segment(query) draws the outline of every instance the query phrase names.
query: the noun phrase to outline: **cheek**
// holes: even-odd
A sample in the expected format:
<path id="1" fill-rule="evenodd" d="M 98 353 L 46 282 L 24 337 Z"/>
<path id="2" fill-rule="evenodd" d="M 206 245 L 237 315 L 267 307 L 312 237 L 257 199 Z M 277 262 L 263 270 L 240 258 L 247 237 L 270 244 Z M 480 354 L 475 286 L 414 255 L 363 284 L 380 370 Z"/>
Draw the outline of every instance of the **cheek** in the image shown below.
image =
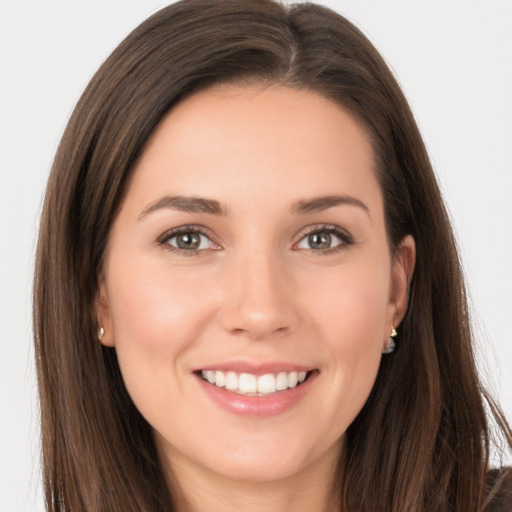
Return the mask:
<path id="1" fill-rule="evenodd" d="M 321 295 L 322 299 L 316 302 L 313 314 L 316 319 L 316 328 L 323 333 L 323 342 L 318 348 L 331 360 L 326 369 L 332 390 L 336 390 L 331 396 L 333 401 L 331 409 L 335 415 L 333 421 L 347 428 L 365 403 L 374 383 L 379 367 L 385 338 L 390 288 L 389 270 L 385 269 L 385 262 L 372 267 L 365 265 L 351 266 L 350 271 L 340 272 L 337 278 L 330 283 L 329 292 Z"/>
<path id="2" fill-rule="evenodd" d="M 117 269 L 111 272 L 109 302 L 113 323 L 116 346 L 128 344 L 137 344 L 148 350 L 157 349 L 160 345 L 176 348 L 176 344 L 168 341 L 181 339 L 185 331 L 191 331 L 200 324 L 200 320 L 207 314 L 208 305 L 204 299 L 198 300 L 201 295 L 191 282 L 176 272 L 170 273 L 164 265 L 146 265 L 142 262 L 127 269 Z"/>
<path id="3" fill-rule="evenodd" d="M 311 304 L 318 323 L 327 327 L 330 339 L 337 339 L 339 343 L 348 349 L 367 348 L 371 347 L 372 343 L 382 343 L 386 327 L 386 321 L 390 297 L 390 285 L 391 281 L 389 268 L 384 261 L 367 263 L 364 261 L 348 266 L 335 273 L 331 273 L 324 281 L 326 285 L 323 292 L 315 294 L 316 298 Z"/>
<path id="4" fill-rule="evenodd" d="M 152 383 L 158 382 L 165 383 L 175 374 L 180 371 L 182 356 L 197 341 L 203 324 L 210 315 L 211 308 L 206 300 L 198 300 L 199 294 L 189 281 L 176 275 L 170 276 L 166 269 L 157 265 L 145 265 L 139 261 L 137 265 L 130 268 L 111 269 L 109 283 L 109 302 L 112 321 L 115 348 L 125 384 L 134 401 L 147 389 L 150 396 L 154 395 L 155 385 L 150 389 Z"/>

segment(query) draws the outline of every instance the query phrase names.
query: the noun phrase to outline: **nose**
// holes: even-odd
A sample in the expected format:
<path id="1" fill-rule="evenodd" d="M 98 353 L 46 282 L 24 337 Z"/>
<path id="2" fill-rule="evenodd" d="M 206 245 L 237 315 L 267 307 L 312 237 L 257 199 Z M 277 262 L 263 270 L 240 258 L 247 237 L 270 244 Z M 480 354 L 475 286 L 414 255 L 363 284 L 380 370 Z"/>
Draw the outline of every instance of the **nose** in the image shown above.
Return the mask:
<path id="1" fill-rule="evenodd" d="M 222 313 L 222 326 L 227 332 L 243 335 L 252 340 L 259 340 L 291 332 L 296 328 L 299 317 L 294 297 L 296 296 L 294 281 L 289 269 L 270 254 L 259 254 L 238 258 L 229 268 Z"/>

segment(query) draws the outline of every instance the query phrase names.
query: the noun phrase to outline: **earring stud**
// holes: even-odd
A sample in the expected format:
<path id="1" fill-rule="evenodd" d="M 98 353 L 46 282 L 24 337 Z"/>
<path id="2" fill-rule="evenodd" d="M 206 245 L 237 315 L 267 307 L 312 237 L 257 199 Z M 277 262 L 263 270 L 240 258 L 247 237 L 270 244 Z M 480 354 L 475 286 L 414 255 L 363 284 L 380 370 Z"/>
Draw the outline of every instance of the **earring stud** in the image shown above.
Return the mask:
<path id="1" fill-rule="evenodd" d="M 389 342 L 387 348 L 383 350 L 383 354 L 388 354 L 392 353 L 395 349 L 396 347 L 396 343 L 394 339 L 397 335 L 397 332 L 393 326 L 391 330 Z"/>
<path id="2" fill-rule="evenodd" d="M 104 328 L 102 327 L 100 327 L 98 333 L 98 340 L 101 341 L 104 336 L 105 332 Z"/>

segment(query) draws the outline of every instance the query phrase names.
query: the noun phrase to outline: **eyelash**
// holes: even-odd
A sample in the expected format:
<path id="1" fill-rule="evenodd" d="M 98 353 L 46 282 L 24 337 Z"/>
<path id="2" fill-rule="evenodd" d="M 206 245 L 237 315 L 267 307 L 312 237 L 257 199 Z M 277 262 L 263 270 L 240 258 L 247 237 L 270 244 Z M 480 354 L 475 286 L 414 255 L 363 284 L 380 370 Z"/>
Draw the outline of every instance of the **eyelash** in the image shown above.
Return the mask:
<path id="1" fill-rule="evenodd" d="M 325 224 L 320 224 L 318 225 L 314 225 L 307 228 L 302 232 L 299 241 L 293 245 L 295 247 L 307 237 L 316 233 L 327 233 L 336 236 L 341 242 L 333 247 L 321 250 L 308 249 L 320 255 L 328 255 L 345 249 L 354 244 L 354 240 L 353 236 L 343 229 L 333 225 Z"/>
<path id="2" fill-rule="evenodd" d="M 194 225 L 182 226 L 167 231 L 160 236 L 157 241 L 158 245 L 165 246 L 165 249 L 182 255 L 189 256 L 197 255 L 206 249 L 183 249 L 174 246 L 169 243 L 172 239 L 182 234 L 193 234 L 205 237 L 214 245 L 218 245 L 212 238 L 211 233 L 202 226 Z M 345 249 L 349 246 L 354 244 L 354 239 L 348 232 L 334 225 L 329 225 L 324 224 L 320 225 L 314 225 L 307 228 L 302 232 L 299 241 L 293 244 L 294 249 L 307 237 L 316 233 L 325 233 L 336 236 L 341 242 L 333 247 L 320 250 L 308 249 L 311 251 L 319 254 L 326 255 L 334 253 Z"/>
<path id="3" fill-rule="evenodd" d="M 185 226 L 181 226 L 167 231 L 160 236 L 157 241 L 158 245 L 165 246 L 166 250 L 177 253 L 181 255 L 190 256 L 196 255 L 205 250 L 203 249 L 183 249 L 174 246 L 169 243 L 172 239 L 182 234 L 196 234 L 207 238 L 212 244 L 217 245 L 212 239 L 213 238 L 210 232 L 201 226 L 195 225 L 189 225 Z"/>

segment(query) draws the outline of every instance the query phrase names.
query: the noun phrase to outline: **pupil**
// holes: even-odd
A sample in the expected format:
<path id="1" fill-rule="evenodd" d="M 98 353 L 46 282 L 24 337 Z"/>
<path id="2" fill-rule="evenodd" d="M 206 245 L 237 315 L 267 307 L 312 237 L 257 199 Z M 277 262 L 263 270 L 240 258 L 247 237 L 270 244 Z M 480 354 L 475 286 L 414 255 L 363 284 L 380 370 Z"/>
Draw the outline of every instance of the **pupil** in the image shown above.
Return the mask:
<path id="1" fill-rule="evenodd" d="M 184 249 L 197 249 L 200 244 L 200 238 L 198 234 L 194 233 L 188 233 L 186 234 L 182 234 L 177 237 L 177 244 L 179 248 Z"/>
<path id="2" fill-rule="evenodd" d="M 311 248 L 316 249 L 325 249 L 330 248 L 331 244 L 331 234 L 324 232 L 322 233 L 316 233 L 309 235 L 309 243 Z"/>

